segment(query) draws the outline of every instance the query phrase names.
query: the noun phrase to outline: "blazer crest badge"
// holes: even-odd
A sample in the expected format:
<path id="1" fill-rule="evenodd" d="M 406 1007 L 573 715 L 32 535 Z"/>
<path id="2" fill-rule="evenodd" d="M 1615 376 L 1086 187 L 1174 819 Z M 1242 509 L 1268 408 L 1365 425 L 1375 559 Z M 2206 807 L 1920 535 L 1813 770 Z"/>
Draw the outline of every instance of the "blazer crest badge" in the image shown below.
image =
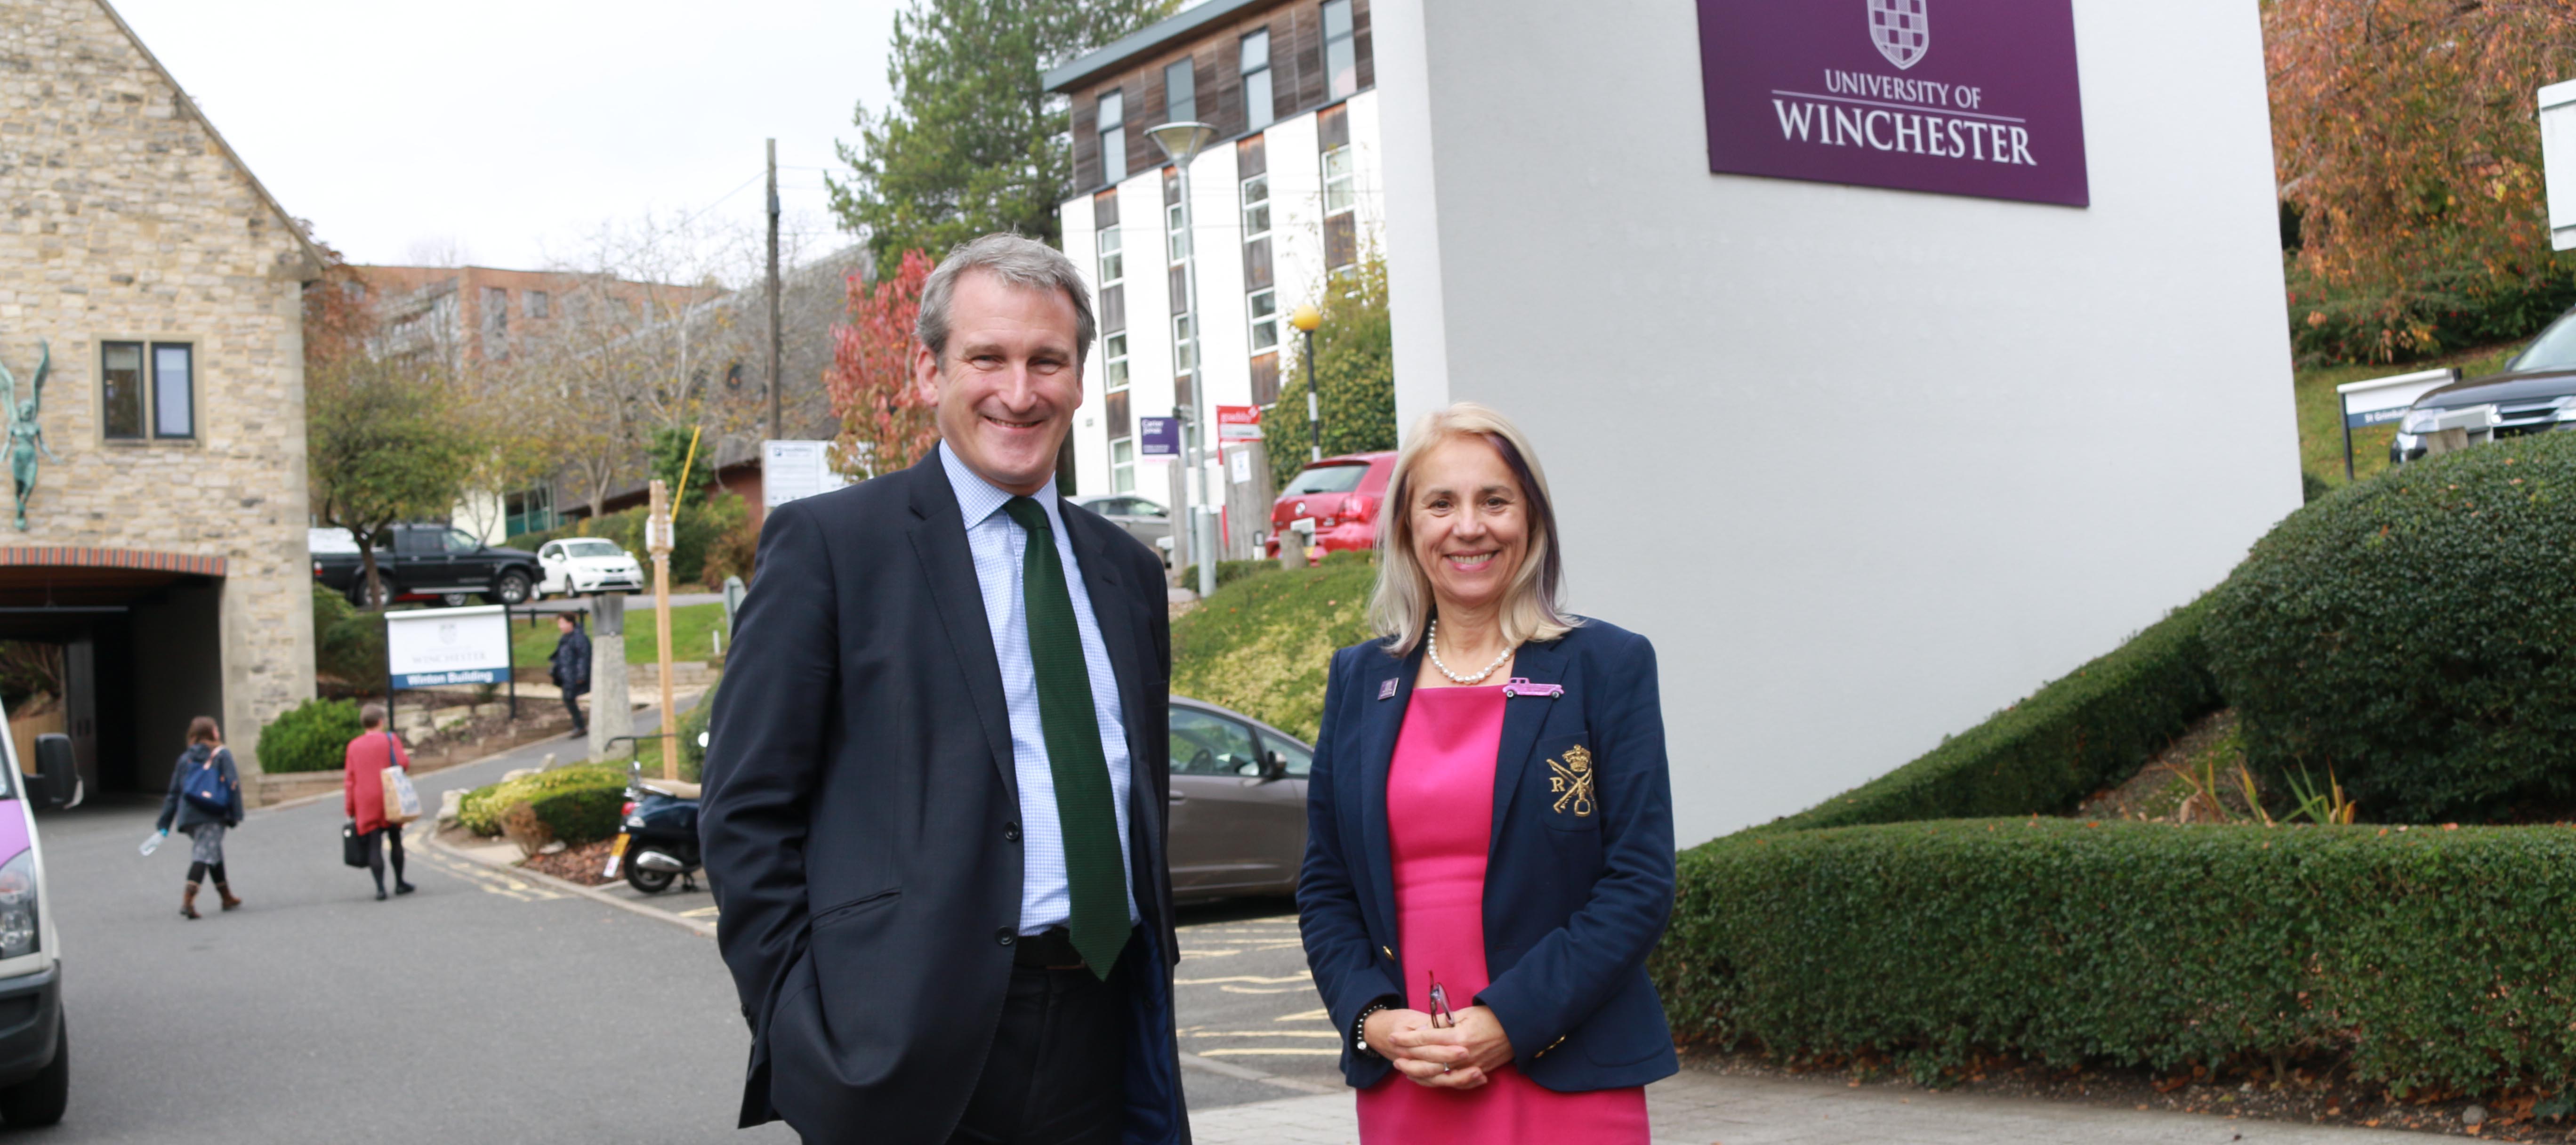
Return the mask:
<path id="1" fill-rule="evenodd" d="M 1585 746 L 1575 745 L 1567 749 L 1560 758 L 1548 760 L 1550 794 L 1558 796 L 1551 809 L 1558 813 L 1569 811 L 1578 818 L 1587 817 L 1595 811 L 1595 779 L 1591 756 Z"/>

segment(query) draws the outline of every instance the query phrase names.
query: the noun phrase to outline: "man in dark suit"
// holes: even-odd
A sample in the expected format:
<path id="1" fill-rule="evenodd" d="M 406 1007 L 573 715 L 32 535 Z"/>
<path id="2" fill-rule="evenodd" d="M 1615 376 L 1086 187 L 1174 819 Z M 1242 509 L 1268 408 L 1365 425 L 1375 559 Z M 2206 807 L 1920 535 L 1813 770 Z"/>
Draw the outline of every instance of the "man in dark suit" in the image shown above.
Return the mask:
<path id="1" fill-rule="evenodd" d="M 1160 559 L 1113 525 L 1057 496 L 1054 465 L 1082 395 L 1081 364 L 1095 329 L 1085 289 L 1064 255 L 1029 239 L 993 234 L 960 247 L 926 280 L 917 328 L 916 382 L 935 393 L 942 444 L 918 465 L 772 511 L 711 724 L 701 821 L 706 872 L 720 908 L 718 945 L 735 978 L 753 1039 L 741 1124 L 784 1119 L 813 1142 L 1055 1144 L 1187 1142 L 1171 1001 L 1176 946 L 1166 857 L 1169 637 Z"/>

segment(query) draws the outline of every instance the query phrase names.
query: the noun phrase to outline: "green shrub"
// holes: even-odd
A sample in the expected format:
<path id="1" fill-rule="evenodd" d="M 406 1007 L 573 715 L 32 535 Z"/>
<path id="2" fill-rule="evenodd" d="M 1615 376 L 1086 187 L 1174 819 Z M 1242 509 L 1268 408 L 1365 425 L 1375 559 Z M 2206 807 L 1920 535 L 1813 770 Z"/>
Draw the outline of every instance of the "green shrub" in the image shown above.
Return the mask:
<path id="1" fill-rule="evenodd" d="M 488 837 L 500 834 L 502 816 L 513 806 L 522 801 L 536 805 L 553 793 L 577 790 L 623 791 L 627 773 L 620 767 L 603 764 L 586 764 L 559 768 L 479 787 L 465 794 L 460 801 L 459 823 L 476 834 Z M 567 817 L 578 819 L 577 812 Z M 546 813 L 539 807 L 541 817 Z"/>
<path id="2" fill-rule="evenodd" d="M 2576 992 L 2566 988 L 2576 945 L 2564 921 L 2576 901 L 2576 832 L 2560 828 L 2430 829 L 2220 827 L 2018 819 L 1927 823 L 1732 836 L 1683 853 L 1674 921 L 1651 966 L 1677 1036 L 1786 1054 L 1892 1052 L 1921 1076 L 1980 1050 L 2013 1050 L 2056 1065 L 2090 1062 L 2163 1068 L 2270 1056 L 2349 1055 L 2351 1077 L 2396 1088 L 2484 1092 L 2510 1085 L 2566 1086 L 2576 1065 Z"/>
<path id="3" fill-rule="evenodd" d="M 385 683 L 385 622 L 382 613 L 362 611 L 339 593 L 317 586 L 312 593 L 316 675 L 329 678 L 339 686 L 371 694 L 381 694 Z"/>
<path id="4" fill-rule="evenodd" d="M 1274 559 L 1259 560 L 1220 561 L 1217 567 L 1217 584 L 1220 589 L 1243 578 L 1282 570 L 1282 566 Z M 1198 567 L 1195 563 L 1183 567 L 1176 581 L 1177 586 L 1195 591 L 1198 586 Z"/>
<path id="5" fill-rule="evenodd" d="M 2086 796 L 2127 778 L 2195 719 L 2222 706 L 2221 696 L 2208 670 L 2201 633 L 2204 604 L 2191 605 L 2143 631 L 2121 646 L 1894 771 L 1761 831 L 2064 811 Z"/>
<path id="6" fill-rule="evenodd" d="M 569 845 L 578 845 L 611 837 L 620 830 L 624 792 L 622 778 L 618 787 L 574 786 L 542 793 L 528 800 L 532 809 L 557 839 Z"/>
<path id="7" fill-rule="evenodd" d="M 706 750 L 698 741 L 700 735 L 708 729 L 716 698 L 716 692 L 721 682 L 720 677 L 718 683 L 709 687 L 683 716 L 679 725 L 680 776 L 686 782 L 698 782 L 701 778 Z"/>
<path id="8" fill-rule="evenodd" d="M 264 773 L 277 774 L 339 770 L 345 766 L 347 744 L 362 733 L 356 701 L 315 698 L 284 713 L 262 727 L 257 749 L 258 764 Z"/>
<path id="9" fill-rule="evenodd" d="M 1318 567 L 1242 578 L 1222 588 L 1172 624 L 1172 693 L 1229 707 L 1310 741 L 1318 734 L 1329 661 L 1334 650 L 1369 638 L 1364 613 L 1376 570 L 1363 559 L 1330 560 Z"/>
<path id="10" fill-rule="evenodd" d="M 2576 788 L 2576 592 L 2576 434 L 2521 437 L 2420 462 L 2359 483 L 2294 513 L 2262 541 L 2209 601 L 2208 638 L 2217 679 L 2243 716 L 2249 764 L 2266 780 L 2333 769 L 2369 817 L 2394 822 L 2492 817 L 2530 799 L 2562 806 Z"/>

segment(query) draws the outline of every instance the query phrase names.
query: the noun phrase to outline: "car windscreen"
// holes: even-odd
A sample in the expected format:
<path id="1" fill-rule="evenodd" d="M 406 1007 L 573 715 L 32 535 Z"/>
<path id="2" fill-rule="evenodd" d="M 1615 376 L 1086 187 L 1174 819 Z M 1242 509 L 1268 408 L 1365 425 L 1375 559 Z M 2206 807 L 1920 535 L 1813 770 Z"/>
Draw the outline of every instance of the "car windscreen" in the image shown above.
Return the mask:
<path id="1" fill-rule="evenodd" d="M 1281 496 L 1307 494 L 1348 492 L 1357 488 L 1366 475 L 1368 468 L 1364 463 L 1310 467 L 1298 473 L 1281 492 Z"/>
<path id="2" fill-rule="evenodd" d="M 2576 311 L 2557 319 L 2546 329 L 2506 367 L 2512 372 L 2576 368 Z"/>
<path id="3" fill-rule="evenodd" d="M 563 542 L 563 551 L 567 557 L 582 558 L 613 557 L 623 555 L 623 550 L 612 542 L 601 540 L 585 540 Z"/>

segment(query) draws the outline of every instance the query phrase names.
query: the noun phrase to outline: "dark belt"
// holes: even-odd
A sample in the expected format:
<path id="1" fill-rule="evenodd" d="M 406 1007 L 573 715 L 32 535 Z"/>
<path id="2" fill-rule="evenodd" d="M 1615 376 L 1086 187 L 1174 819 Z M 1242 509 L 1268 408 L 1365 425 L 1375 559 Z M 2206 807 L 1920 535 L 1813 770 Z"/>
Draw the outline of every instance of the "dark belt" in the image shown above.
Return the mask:
<path id="1" fill-rule="evenodd" d="M 1086 961 L 1073 945 L 1069 929 L 1059 926 L 1036 935 L 1020 935 L 1014 944 L 1014 965 L 1025 968 L 1066 970 L 1087 968 Z"/>

